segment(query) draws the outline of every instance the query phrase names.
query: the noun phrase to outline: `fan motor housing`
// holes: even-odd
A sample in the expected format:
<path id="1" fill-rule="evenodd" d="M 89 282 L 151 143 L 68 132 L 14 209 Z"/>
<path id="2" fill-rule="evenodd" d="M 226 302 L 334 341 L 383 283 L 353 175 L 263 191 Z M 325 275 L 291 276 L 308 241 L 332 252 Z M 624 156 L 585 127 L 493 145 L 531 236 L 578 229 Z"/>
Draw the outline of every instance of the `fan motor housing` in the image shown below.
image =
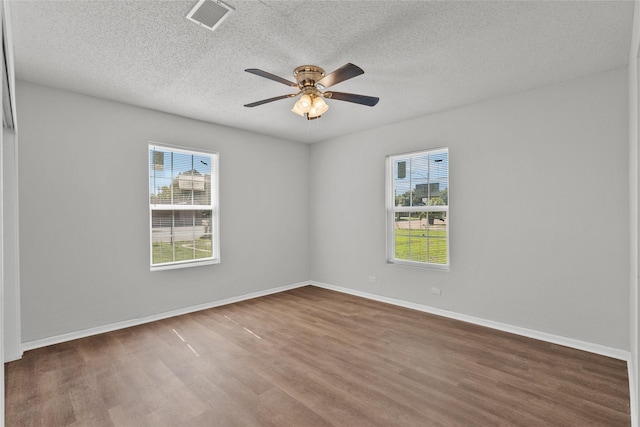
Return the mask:
<path id="1" fill-rule="evenodd" d="M 314 86 L 316 82 L 322 79 L 325 75 L 325 71 L 320 67 L 313 65 L 304 65 L 298 67 L 294 69 L 293 74 L 300 88 Z"/>

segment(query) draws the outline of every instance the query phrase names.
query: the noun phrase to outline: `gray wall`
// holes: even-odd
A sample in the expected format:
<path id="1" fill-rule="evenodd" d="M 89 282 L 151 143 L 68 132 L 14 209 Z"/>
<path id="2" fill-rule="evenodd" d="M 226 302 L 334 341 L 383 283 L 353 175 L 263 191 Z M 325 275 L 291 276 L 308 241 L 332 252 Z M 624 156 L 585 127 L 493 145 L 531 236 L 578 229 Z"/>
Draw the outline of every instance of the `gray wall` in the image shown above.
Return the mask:
<path id="1" fill-rule="evenodd" d="M 308 199 L 309 146 L 44 87 L 20 81 L 17 88 L 17 104 L 20 121 L 20 151 L 19 162 L 22 337 L 24 342 L 164 312 L 303 281 L 309 278 Z M 147 146 L 148 140 L 220 152 L 221 264 L 217 265 L 150 273 L 149 268 L 149 243 Z"/>
<path id="2" fill-rule="evenodd" d="M 462 108 L 312 145 L 310 181 L 311 207 L 311 278 L 320 282 L 435 307 L 486 319 L 629 351 L 629 300 L 628 100 L 625 68 Z M 451 272 L 446 272 L 386 264 L 385 250 L 384 168 L 386 155 L 443 146 L 449 146 L 450 170 Z M 442 288 L 442 297 L 429 293 L 432 286 Z M 377 283 L 368 283 L 369 275 L 377 276 Z"/>
<path id="3" fill-rule="evenodd" d="M 22 335 L 25 342 L 304 281 L 308 279 L 449 310 L 473 316 L 629 351 L 629 296 L 628 103 L 626 70 L 616 70 L 308 146 L 21 82 L 18 87 L 18 110 L 20 117 L 20 228 Z M 221 265 L 149 273 L 146 149 L 149 140 L 219 151 L 221 167 Z M 451 171 L 451 272 L 444 272 L 386 264 L 385 259 L 384 165 L 385 155 L 448 145 Z M 432 285 L 443 289 L 442 297 L 429 293 Z M 369 275 L 377 276 L 377 283 L 368 283 Z"/>

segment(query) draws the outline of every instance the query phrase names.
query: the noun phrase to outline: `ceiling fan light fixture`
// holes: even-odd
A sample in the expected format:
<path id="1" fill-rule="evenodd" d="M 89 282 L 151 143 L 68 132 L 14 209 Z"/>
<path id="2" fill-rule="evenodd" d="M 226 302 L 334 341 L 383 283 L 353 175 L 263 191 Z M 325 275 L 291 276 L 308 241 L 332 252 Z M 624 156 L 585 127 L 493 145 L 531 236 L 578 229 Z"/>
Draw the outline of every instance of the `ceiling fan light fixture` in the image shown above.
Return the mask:
<path id="1" fill-rule="evenodd" d="M 291 110 L 294 113 L 302 117 L 306 116 L 305 115 L 305 112 L 300 109 L 299 106 L 299 102 L 300 101 L 296 102 Z"/>
<path id="2" fill-rule="evenodd" d="M 319 114 L 323 114 L 325 112 L 329 109 L 329 107 L 326 103 L 322 97 L 318 96 L 314 99 L 313 104 L 313 108 L 317 110 Z"/>
<path id="3" fill-rule="evenodd" d="M 294 104 L 291 111 L 296 114 L 309 120 L 317 119 L 323 114 L 328 111 L 329 107 L 324 99 L 329 99 L 349 102 L 372 107 L 378 103 L 379 98 L 349 93 L 337 92 L 324 92 L 324 89 L 365 73 L 361 68 L 351 63 L 348 63 L 327 75 L 322 68 L 312 65 L 306 65 L 295 68 L 293 74 L 296 79 L 296 83 L 259 69 L 251 68 L 244 71 L 281 83 L 290 87 L 297 87 L 300 91 L 296 94 L 292 94 L 279 96 L 248 104 L 244 107 L 253 107 L 282 99 L 295 97 L 299 94 L 303 94 Z"/>
<path id="4" fill-rule="evenodd" d="M 307 119 L 311 120 L 312 119 L 318 118 L 327 111 L 328 111 L 329 107 L 324 101 L 321 97 L 314 97 L 313 105 L 307 115 Z"/>
<path id="5" fill-rule="evenodd" d="M 304 94 L 297 103 L 299 106 L 300 110 L 301 110 L 306 113 L 309 112 L 312 107 L 312 101 L 310 96 L 306 94 Z"/>

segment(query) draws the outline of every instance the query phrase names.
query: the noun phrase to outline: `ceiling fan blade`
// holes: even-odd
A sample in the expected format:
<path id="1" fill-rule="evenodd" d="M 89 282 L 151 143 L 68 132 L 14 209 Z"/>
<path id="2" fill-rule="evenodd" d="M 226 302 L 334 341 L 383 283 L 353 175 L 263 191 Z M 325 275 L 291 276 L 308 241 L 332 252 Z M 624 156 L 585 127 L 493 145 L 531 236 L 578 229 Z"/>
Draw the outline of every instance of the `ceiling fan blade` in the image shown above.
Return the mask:
<path id="1" fill-rule="evenodd" d="M 285 79 L 270 73 L 264 71 L 259 69 L 251 68 L 253 69 L 245 69 L 246 72 L 278 82 L 291 87 L 298 87 L 298 84 Z"/>
<path id="2" fill-rule="evenodd" d="M 271 102 L 287 98 L 291 98 L 296 96 L 300 93 L 295 93 L 297 94 L 291 94 L 283 95 L 251 103 L 243 105 L 246 107 L 253 107 L 265 104 Z"/>
<path id="3" fill-rule="evenodd" d="M 338 92 L 326 92 L 322 95 L 328 99 L 338 100 L 345 101 L 368 106 L 374 106 L 378 103 L 379 99 L 378 97 L 374 97 L 362 95 L 348 93 Z"/>
<path id="4" fill-rule="evenodd" d="M 323 88 L 327 88 L 336 84 L 357 76 L 365 73 L 363 69 L 351 63 L 348 63 L 343 66 L 337 69 L 320 80 L 315 84 L 322 86 Z"/>

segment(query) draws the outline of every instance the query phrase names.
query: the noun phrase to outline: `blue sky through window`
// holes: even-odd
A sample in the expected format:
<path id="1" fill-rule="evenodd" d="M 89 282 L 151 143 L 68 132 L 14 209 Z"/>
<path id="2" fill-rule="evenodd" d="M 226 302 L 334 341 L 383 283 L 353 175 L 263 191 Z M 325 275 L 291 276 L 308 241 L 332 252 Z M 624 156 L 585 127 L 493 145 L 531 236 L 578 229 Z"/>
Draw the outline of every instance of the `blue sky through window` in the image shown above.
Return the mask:
<path id="1" fill-rule="evenodd" d="M 400 157 L 396 157 L 393 164 L 394 170 L 393 174 L 394 192 L 395 197 L 406 195 L 411 190 L 414 196 L 412 201 L 408 196 L 402 201 L 402 205 L 407 206 L 426 203 L 429 198 L 441 195 L 443 190 L 448 189 L 448 151 L 441 151 L 433 153 L 424 153 Z"/>

